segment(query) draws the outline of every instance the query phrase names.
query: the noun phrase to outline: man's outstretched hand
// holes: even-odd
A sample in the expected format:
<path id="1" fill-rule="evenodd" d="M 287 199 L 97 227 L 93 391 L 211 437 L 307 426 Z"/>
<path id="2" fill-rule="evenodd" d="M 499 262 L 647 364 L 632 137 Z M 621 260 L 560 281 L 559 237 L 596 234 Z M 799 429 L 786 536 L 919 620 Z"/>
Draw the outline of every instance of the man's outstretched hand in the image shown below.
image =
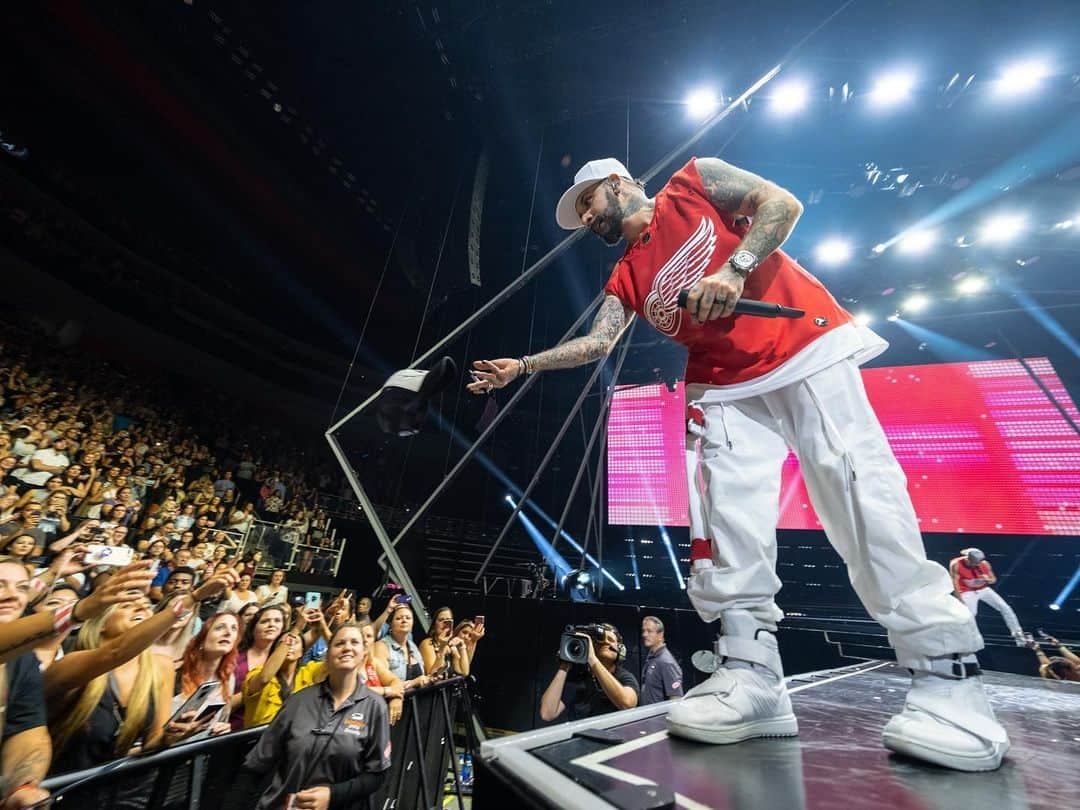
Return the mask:
<path id="1" fill-rule="evenodd" d="M 474 361 L 471 373 L 474 381 L 466 386 L 469 391 L 475 394 L 486 394 L 496 389 L 501 389 L 516 379 L 520 373 L 521 367 L 519 360 L 515 358 L 503 358 L 494 360 L 484 360 Z"/>

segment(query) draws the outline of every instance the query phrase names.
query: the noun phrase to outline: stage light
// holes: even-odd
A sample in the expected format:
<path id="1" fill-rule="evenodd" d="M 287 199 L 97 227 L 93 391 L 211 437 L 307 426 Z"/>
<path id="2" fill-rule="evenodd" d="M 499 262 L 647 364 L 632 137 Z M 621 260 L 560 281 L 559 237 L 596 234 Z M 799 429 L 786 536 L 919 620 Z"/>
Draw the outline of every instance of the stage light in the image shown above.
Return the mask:
<path id="1" fill-rule="evenodd" d="M 1066 219 L 1066 220 L 1056 223 L 1052 226 L 1052 230 L 1057 231 L 1066 230 L 1072 228 L 1075 224 L 1074 220 L 1070 219 Z"/>
<path id="2" fill-rule="evenodd" d="M 981 241 L 994 244 L 1004 244 L 1013 240 L 1026 229 L 1027 221 L 1023 215 L 996 215 L 987 220 L 980 229 L 979 236 Z"/>
<path id="3" fill-rule="evenodd" d="M 984 290 L 987 285 L 986 278 L 979 276 L 969 276 L 959 281 L 956 287 L 957 293 L 964 295 L 971 295 L 976 294 Z"/>
<path id="4" fill-rule="evenodd" d="M 506 503 L 507 503 L 512 506 L 514 506 L 515 502 L 510 494 L 506 494 L 504 499 Z"/>
<path id="5" fill-rule="evenodd" d="M 720 102 L 715 92 L 709 88 L 701 88 L 687 95 L 684 102 L 689 116 L 696 119 L 704 119 L 713 113 L 718 109 Z"/>
<path id="6" fill-rule="evenodd" d="M 903 235 L 898 242 L 898 250 L 903 253 L 911 255 L 923 253 L 931 247 L 937 242 L 938 236 L 936 230 L 916 230 Z"/>
<path id="7" fill-rule="evenodd" d="M 776 87 L 771 98 L 771 110 L 778 115 L 790 115 L 800 111 L 805 107 L 809 99 L 809 92 L 805 83 L 797 80 L 792 80 Z"/>
<path id="8" fill-rule="evenodd" d="M 928 307 L 930 303 L 930 299 L 926 296 L 921 294 L 915 294 L 910 296 L 903 302 L 902 309 L 907 312 L 913 313 L 917 313 L 922 311 Z"/>
<path id="9" fill-rule="evenodd" d="M 1061 606 L 1056 603 L 1052 603 L 1049 605 L 1049 609 L 1053 611 L 1059 611 Z"/>
<path id="10" fill-rule="evenodd" d="M 605 568 L 601 568 L 598 561 L 590 554 L 584 552 L 584 547 L 563 529 L 559 535 L 578 552 L 583 553 L 586 561 L 591 565 L 596 567 L 602 575 L 620 590 L 625 590 L 625 586 L 620 582 Z M 530 535 L 541 550 L 547 556 L 545 548 L 550 548 L 552 552 L 557 554 L 546 538 L 542 536 L 522 510 L 518 515 L 518 519 L 525 523 Z M 535 503 L 531 501 L 525 502 L 534 512 L 541 519 L 553 529 L 557 528 L 557 523 Z M 516 504 L 509 494 L 506 498 L 506 503 L 512 507 Z M 563 561 L 563 565 L 569 566 Z"/>
<path id="11" fill-rule="evenodd" d="M 853 252 L 851 245 L 848 241 L 837 238 L 830 238 L 819 244 L 815 250 L 815 257 L 818 262 L 825 265 L 840 265 L 851 259 Z"/>
<path id="12" fill-rule="evenodd" d="M 895 322 L 900 319 L 900 315 L 898 313 L 894 313 L 886 317 L 887 322 Z"/>
<path id="13" fill-rule="evenodd" d="M 864 312 L 855 314 L 854 321 L 858 326 L 869 326 L 873 321 L 873 317 L 870 313 Z"/>
<path id="14" fill-rule="evenodd" d="M 883 108 L 898 105 L 908 99 L 915 84 L 915 75 L 908 71 L 896 71 L 882 76 L 877 79 L 870 93 L 870 98 L 874 106 Z"/>
<path id="15" fill-rule="evenodd" d="M 872 252 L 876 254 L 880 254 L 884 252 L 888 247 L 888 243 L 879 243 L 873 247 Z"/>
<path id="16" fill-rule="evenodd" d="M 1028 60 L 1010 65 L 1003 72 L 995 84 L 995 92 L 1001 96 L 1015 96 L 1030 92 L 1036 89 L 1045 77 L 1049 76 L 1050 71 L 1046 63 L 1039 60 Z"/>
<path id="17" fill-rule="evenodd" d="M 681 590 L 685 590 L 686 587 L 684 579 L 669 536 L 664 526 L 659 527 L 662 540 L 668 554 L 674 573 L 675 579 Z"/>

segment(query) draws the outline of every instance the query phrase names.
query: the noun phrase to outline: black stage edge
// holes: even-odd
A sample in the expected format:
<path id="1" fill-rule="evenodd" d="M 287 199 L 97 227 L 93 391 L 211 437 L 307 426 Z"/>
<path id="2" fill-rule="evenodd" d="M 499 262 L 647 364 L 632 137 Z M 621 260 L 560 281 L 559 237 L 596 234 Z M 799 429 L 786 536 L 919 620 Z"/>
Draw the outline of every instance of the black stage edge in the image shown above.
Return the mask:
<path id="1" fill-rule="evenodd" d="M 889 753 L 881 744 L 881 730 L 890 716 L 901 710 L 910 675 L 889 661 L 868 663 L 791 677 L 788 682 L 801 731 L 798 738 L 753 740 L 730 746 L 708 746 L 668 737 L 664 729 L 664 704 L 647 706 L 483 743 L 477 769 L 474 803 L 475 808 L 537 808 L 598 810 L 676 807 L 688 810 L 818 810 L 869 807 L 946 810 L 957 808 L 1029 809 L 1074 807 L 1080 794 L 1080 685 L 989 671 L 984 676 L 992 704 L 1010 736 L 1013 747 L 999 771 L 979 774 L 956 773 Z"/>

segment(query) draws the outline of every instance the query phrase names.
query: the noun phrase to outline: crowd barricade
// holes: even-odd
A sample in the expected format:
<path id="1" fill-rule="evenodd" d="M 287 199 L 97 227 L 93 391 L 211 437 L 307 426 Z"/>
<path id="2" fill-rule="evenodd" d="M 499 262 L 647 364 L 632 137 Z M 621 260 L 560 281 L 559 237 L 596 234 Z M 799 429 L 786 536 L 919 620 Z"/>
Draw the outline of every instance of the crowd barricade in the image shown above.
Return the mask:
<path id="1" fill-rule="evenodd" d="M 49 777 L 42 785 L 53 794 L 54 807 L 142 810 L 221 810 L 245 758 L 263 732 L 264 726 L 181 744 L 150 754 L 119 759 L 98 767 Z M 401 717 L 391 728 L 392 764 L 383 787 L 369 799 L 369 810 L 413 810 L 441 806 L 444 793 L 456 794 L 458 807 L 464 807 L 463 797 L 470 789 L 459 770 L 458 751 L 477 752 L 483 736 L 473 706 L 469 680 L 457 676 L 407 693 Z M 455 728 L 461 726 L 465 744 L 462 748 L 455 743 Z M 453 787 L 444 789 L 449 778 Z"/>
<path id="2" fill-rule="evenodd" d="M 311 527 L 306 534 L 295 526 L 256 519 L 251 522 L 243 544 L 243 554 L 249 554 L 255 551 L 263 551 L 263 559 L 258 573 L 264 573 L 275 568 L 281 568 L 299 573 L 336 577 L 344 550 L 345 538 L 339 536 L 335 527 Z M 324 547 L 322 538 L 329 538 L 330 545 Z"/>

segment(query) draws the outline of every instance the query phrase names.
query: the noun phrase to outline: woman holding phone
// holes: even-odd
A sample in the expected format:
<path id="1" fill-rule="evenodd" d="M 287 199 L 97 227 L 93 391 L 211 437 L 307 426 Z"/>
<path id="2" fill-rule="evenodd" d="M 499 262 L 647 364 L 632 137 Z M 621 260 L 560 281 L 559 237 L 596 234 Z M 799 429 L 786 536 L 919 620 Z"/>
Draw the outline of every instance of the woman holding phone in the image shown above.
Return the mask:
<path id="1" fill-rule="evenodd" d="M 287 697 L 321 680 L 324 674 L 324 662 L 299 663 L 305 649 L 301 634 L 303 619 L 278 639 L 264 665 L 248 672 L 243 685 L 244 717 L 244 728 L 251 728 L 271 722 L 281 709 Z"/>
<path id="2" fill-rule="evenodd" d="M 188 644 L 182 657 L 181 665 L 176 675 L 176 690 L 171 708 L 174 712 L 205 683 L 218 682 L 217 693 L 213 695 L 211 702 L 224 707 L 221 716 L 228 718 L 233 710 L 241 705 L 241 696 L 235 682 L 235 674 L 240 627 L 238 618 L 234 613 L 222 612 L 213 615 L 205 622 L 199 632 Z M 215 723 L 210 727 L 211 734 L 223 733 L 231 729 L 228 723 Z"/>
<path id="3" fill-rule="evenodd" d="M 271 574 L 268 583 L 259 586 L 256 590 L 256 598 L 260 605 L 288 604 L 289 592 L 285 582 L 285 571 L 281 569 L 274 569 Z"/>
<path id="4" fill-rule="evenodd" d="M 469 662 L 465 642 L 454 634 L 454 620 L 452 610 L 448 607 L 441 607 L 436 611 L 427 637 L 423 639 L 419 647 L 423 662 L 425 673 L 430 676 L 447 677 L 452 673 L 464 676 L 469 675 Z"/>
<path id="5" fill-rule="evenodd" d="M 199 599 L 215 594 L 232 582 L 230 573 L 211 579 L 194 592 L 178 593 L 155 614 L 147 599 L 112 606 L 99 617 L 86 622 L 79 631 L 74 650 L 52 664 L 44 673 L 45 693 L 54 748 L 53 773 L 89 768 L 134 752 L 172 744 L 198 730 L 186 716 L 169 723 L 175 675 L 169 660 L 152 655 L 149 647 L 179 619 L 193 611 Z"/>
<path id="6" fill-rule="evenodd" d="M 264 665 L 268 658 L 272 648 L 285 629 L 287 619 L 286 606 L 274 604 L 261 608 L 246 625 L 240 645 L 235 676 L 239 691 L 241 691 L 248 672 Z M 230 720 L 233 729 L 238 730 L 244 727 L 244 713 L 242 704 L 234 710 Z"/>

